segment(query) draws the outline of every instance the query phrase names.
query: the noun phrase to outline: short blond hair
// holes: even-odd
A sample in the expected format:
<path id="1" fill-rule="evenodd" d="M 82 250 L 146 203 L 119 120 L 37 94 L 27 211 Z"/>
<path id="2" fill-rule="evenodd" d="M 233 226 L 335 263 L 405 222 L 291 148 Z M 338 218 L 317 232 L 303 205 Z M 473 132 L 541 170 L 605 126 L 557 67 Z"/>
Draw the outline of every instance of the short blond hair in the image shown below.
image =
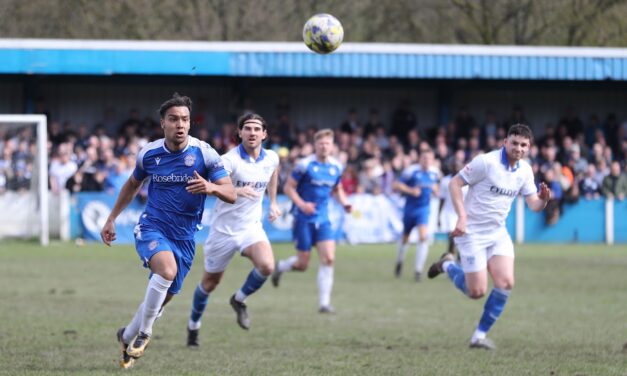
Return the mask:
<path id="1" fill-rule="evenodd" d="M 322 138 L 329 137 L 332 139 L 334 138 L 334 133 L 332 129 L 326 128 L 327 129 L 322 129 L 318 131 L 314 134 L 314 141 L 317 141 Z"/>

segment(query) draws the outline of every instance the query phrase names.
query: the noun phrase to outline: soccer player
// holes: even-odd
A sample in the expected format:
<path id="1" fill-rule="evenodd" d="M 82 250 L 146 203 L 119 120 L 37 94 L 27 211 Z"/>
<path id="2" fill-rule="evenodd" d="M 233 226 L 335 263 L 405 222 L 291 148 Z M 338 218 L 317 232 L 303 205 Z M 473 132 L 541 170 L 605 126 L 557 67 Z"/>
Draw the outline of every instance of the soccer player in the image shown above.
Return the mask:
<path id="1" fill-rule="evenodd" d="M 394 188 L 406 197 L 403 219 L 403 232 L 399 242 L 395 270 L 395 274 L 397 278 L 401 276 L 403 263 L 408 247 L 409 235 L 414 227 L 418 227 L 419 240 L 416 247 L 415 272 L 415 281 L 420 282 L 425 262 L 428 254 L 428 238 L 430 206 L 431 195 L 438 195 L 438 182 L 439 174 L 432 166 L 434 158 L 433 150 L 424 148 L 420 153 L 419 163 L 406 168 L 398 181 L 394 183 Z"/>
<path id="2" fill-rule="evenodd" d="M 510 127 L 502 148 L 476 157 L 451 180 L 449 187 L 458 219 L 452 234 L 460 254 L 461 267 L 454 262 L 452 255 L 446 253 L 428 270 L 428 277 L 433 278 L 442 273 L 446 273 L 457 288 L 472 299 L 478 299 L 486 295 L 488 284 L 488 272 L 492 278 L 494 287 L 484 305 L 484 310 L 477 327 L 470 340 L 470 348 L 495 349 L 494 342 L 485 336 L 503 311 L 514 284 L 514 248 L 510 237 L 505 227 L 505 221 L 514 199 L 519 193 L 524 196 L 529 207 L 534 211 L 542 211 L 551 197 L 551 192 L 545 183 L 541 183 L 538 191 L 534 183 L 534 177 L 531 166 L 523 159 L 528 151 L 533 139 L 532 132 L 527 125 L 517 124 Z M 466 185 L 470 186 L 465 200 L 462 200 L 462 188 Z"/>
<path id="3" fill-rule="evenodd" d="M 195 251 L 194 235 L 201 221 L 206 195 L 213 195 L 226 202 L 234 203 L 236 199 L 235 190 L 218 154 L 208 144 L 188 135 L 192 102 L 188 97 L 176 95 L 164 102 L 159 109 L 161 126 L 164 132 L 164 138 L 147 144 L 139 153 L 134 171 L 122 188 L 112 210 L 101 231 L 101 239 L 108 247 L 116 238 L 115 219 L 136 195 L 145 179 L 150 178 L 146 208 L 142 214 L 135 229 L 136 250 L 145 267 L 150 268 L 150 277 L 143 302 L 139 306 L 133 318 L 126 327 L 119 329 L 117 337 L 122 347 L 121 368 L 129 368 L 133 366 L 135 359 L 142 356 L 152 334 L 153 324 L 167 302 L 180 291 L 183 281 L 191 266 Z"/>
<path id="4" fill-rule="evenodd" d="M 335 241 L 336 235 L 329 220 L 328 207 L 331 194 L 335 194 L 339 202 L 347 213 L 351 211 L 351 207 L 339 182 L 342 174 L 342 166 L 336 159 L 331 156 L 334 148 L 333 130 L 323 129 L 314 134 L 314 154 L 299 161 L 286 182 L 284 189 L 285 193 L 293 202 L 294 228 L 294 238 L 296 243 L 297 255 L 278 262 L 272 276 L 273 286 L 278 287 L 282 273 L 292 270 L 297 271 L 305 271 L 309 263 L 312 245 L 316 246 L 320 261 L 317 279 L 319 291 L 319 313 L 334 313 L 335 311 L 331 304 L 331 294 L 333 283 L 333 271 L 336 245 Z"/>
<path id="5" fill-rule="evenodd" d="M 238 130 L 241 141 L 240 145 L 222 156 L 223 164 L 231 179 L 237 193 L 237 199 L 234 206 L 218 201 L 213 210 L 210 233 L 204 246 L 205 268 L 201 281 L 196 288 L 192 303 L 191 314 L 188 325 L 187 346 L 198 346 L 198 336 L 201 324 L 201 318 L 209 299 L 209 295 L 219 284 L 227 266 L 236 251 L 251 260 L 254 266 L 241 288 L 231 297 L 230 303 L 237 315 L 237 323 L 244 329 L 249 330 L 250 324 L 245 299 L 261 288 L 274 269 L 274 258 L 271 246 L 262 225 L 262 200 L 266 188 L 270 199 L 269 220 L 273 221 L 280 216 L 281 212 L 276 202 L 279 158 L 275 151 L 262 149 L 262 143 L 267 137 L 267 125 L 264 119 L 256 114 L 247 114 L 238 119 Z"/>

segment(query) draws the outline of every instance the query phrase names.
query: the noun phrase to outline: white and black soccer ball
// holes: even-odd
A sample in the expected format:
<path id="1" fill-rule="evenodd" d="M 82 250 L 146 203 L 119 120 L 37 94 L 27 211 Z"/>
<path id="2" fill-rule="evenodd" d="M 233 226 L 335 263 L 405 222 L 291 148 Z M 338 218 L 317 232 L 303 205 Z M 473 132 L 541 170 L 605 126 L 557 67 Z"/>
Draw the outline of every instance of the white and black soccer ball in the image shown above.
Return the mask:
<path id="1" fill-rule="evenodd" d="M 321 13 L 313 16 L 306 22 L 303 28 L 303 39 L 306 46 L 311 50 L 320 54 L 327 54 L 336 50 L 342 43 L 344 35 L 344 30 L 339 20 L 330 14 Z"/>

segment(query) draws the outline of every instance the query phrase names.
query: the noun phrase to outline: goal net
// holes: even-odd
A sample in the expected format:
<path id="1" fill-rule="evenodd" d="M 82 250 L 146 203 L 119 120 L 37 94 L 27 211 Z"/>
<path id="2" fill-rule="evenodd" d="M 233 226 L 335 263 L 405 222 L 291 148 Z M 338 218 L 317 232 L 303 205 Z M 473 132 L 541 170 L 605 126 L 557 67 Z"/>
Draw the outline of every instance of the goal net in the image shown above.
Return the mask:
<path id="1" fill-rule="evenodd" d="M 47 147 L 47 126 L 46 115 L 0 115 L 0 240 L 9 238 L 32 239 L 38 238 L 42 245 L 47 245 L 49 240 L 48 164 Z"/>

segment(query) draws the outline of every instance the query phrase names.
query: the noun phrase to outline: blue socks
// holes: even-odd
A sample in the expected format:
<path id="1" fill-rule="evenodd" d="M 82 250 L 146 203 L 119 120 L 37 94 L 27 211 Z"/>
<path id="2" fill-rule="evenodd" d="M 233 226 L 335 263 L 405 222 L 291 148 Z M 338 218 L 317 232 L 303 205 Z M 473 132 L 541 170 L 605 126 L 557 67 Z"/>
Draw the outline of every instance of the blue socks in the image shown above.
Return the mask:
<path id="1" fill-rule="evenodd" d="M 190 322 L 196 323 L 200 321 L 209 299 L 209 294 L 202 288 L 200 284 L 196 288 L 194 294 L 192 304 L 192 308 L 190 318 Z"/>
<path id="2" fill-rule="evenodd" d="M 249 273 L 245 282 L 238 292 L 236 293 L 235 298 L 238 301 L 243 302 L 244 299 L 255 292 L 262 287 L 268 277 L 261 274 L 256 268 L 252 268 L 254 269 Z"/>
<path id="3" fill-rule="evenodd" d="M 511 291 L 497 288 L 493 288 L 484 306 L 484 311 L 477 329 L 482 332 L 488 332 L 491 327 L 496 321 L 501 314 L 506 304 Z"/>
<path id="4" fill-rule="evenodd" d="M 464 272 L 460 266 L 453 262 L 446 268 L 446 272 L 449 277 L 449 279 L 453 282 L 457 289 L 459 289 L 463 294 L 467 295 L 467 291 Z"/>

